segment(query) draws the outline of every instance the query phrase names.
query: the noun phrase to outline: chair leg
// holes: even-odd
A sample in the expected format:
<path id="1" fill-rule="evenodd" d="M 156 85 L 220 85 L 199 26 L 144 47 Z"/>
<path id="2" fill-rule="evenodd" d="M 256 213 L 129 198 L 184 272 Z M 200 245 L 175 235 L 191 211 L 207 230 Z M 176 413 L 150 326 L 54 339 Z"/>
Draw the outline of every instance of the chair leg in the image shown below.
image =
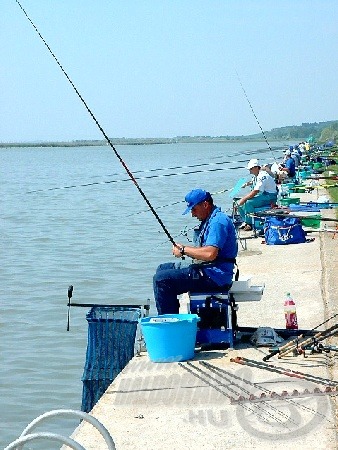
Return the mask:
<path id="1" fill-rule="evenodd" d="M 252 227 L 253 233 L 255 238 L 257 238 L 257 230 L 255 226 L 255 217 L 253 214 L 252 219 Z"/>
<path id="2" fill-rule="evenodd" d="M 240 234 L 237 228 L 235 226 L 235 231 L 237 239 L 239 242 L 243 250 L 246 250 L 247 248 L 247 244 L 245 239 L 244 241 L 244 246 L 242 240 L 240 236 Z M 236 203 L 236 202 L 234 199 L 232 207 L 232 219 L 234 223 L 235 221 Z"/>

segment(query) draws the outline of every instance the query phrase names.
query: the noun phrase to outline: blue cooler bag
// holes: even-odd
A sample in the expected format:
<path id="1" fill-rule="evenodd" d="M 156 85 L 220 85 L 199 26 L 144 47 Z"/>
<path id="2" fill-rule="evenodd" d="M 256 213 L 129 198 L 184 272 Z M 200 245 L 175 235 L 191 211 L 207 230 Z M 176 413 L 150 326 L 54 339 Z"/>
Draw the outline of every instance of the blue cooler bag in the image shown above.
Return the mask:
<path id="1" fill-rule="evenodd" d="M 299 218 L 287 218 L 269 217 L 265 219 L 264 228 L 264 232 L 265 240 L 266 244 L 271 245 L 285 245 L 290 244 L 305 243 L 306 241 L 305 233 L 302 227 L 301 222 Z"/>

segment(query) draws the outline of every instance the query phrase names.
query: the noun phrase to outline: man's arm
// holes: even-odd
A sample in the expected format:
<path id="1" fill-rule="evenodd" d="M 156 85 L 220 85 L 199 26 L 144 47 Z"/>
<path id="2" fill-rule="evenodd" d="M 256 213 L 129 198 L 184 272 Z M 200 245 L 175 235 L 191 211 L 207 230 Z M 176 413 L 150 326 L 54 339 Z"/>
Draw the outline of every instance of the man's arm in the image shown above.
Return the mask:
<path id="1" fill-rule="evenodd" d="M 172 252 L 175 257 L 181 257 L 185 255 L 194 259 L 196 259 L 209 262 L 215 260 L 218 254 L 219 250 L 217 247 L 211 246 L 196 247 L 190 246 L 185 246 L 177 242 L 173 247 L 173 251 Z M 182 252 L 180 249 L 183 249 L 183 254 Z"/>
<path id="2" fill-rule="evenodd" d="M 253 190 L 245 196 L 241 198 L 238 202 L 239 207 L 240 206 L 243 205 L 246 201 L 254 197 L 255 196 L 259 193 L 259 190 Z"/>

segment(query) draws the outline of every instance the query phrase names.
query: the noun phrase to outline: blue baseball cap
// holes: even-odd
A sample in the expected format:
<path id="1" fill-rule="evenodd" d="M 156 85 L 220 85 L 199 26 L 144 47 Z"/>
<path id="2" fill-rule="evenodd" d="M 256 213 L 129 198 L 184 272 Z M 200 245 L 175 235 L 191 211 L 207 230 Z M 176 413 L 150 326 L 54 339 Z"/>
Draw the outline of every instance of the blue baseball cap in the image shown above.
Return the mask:
<path id="1" fill-rule="evenodd" d="M 202 202 L 211 199 L 211 194 L 208 192 L 202 189 L 194 189 L 189 192 L 185 197 L 185 201 L 187 202 L 187 207 L 183 213 L 181 214 L 184 215 L 191 211 L 193 207 Z"/>

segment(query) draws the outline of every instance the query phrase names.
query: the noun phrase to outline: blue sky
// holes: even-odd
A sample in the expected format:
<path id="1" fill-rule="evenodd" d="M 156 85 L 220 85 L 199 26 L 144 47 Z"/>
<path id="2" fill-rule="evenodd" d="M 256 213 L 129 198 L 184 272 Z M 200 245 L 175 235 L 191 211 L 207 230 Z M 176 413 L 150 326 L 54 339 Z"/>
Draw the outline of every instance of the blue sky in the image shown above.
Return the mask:
<path id="1" fill-rule="evenodd" d="M 338 119 L 338 25 L 338 2 L 334 0 L 66 0 L 19 0 L 46 40 L 106 132 L 111 137 L 167 137 L 185 135 L 236 135 L 258 133 L 259 129 L 236 76 L 237 71 L 264 131 L 281 126 Z M 101 134 L 44 45 L 14 0 L 1 0 L 1 32 L 0 73 L 1 91 L 0 114 L 0 142 L 89 139 L 102 139 Z"/>

